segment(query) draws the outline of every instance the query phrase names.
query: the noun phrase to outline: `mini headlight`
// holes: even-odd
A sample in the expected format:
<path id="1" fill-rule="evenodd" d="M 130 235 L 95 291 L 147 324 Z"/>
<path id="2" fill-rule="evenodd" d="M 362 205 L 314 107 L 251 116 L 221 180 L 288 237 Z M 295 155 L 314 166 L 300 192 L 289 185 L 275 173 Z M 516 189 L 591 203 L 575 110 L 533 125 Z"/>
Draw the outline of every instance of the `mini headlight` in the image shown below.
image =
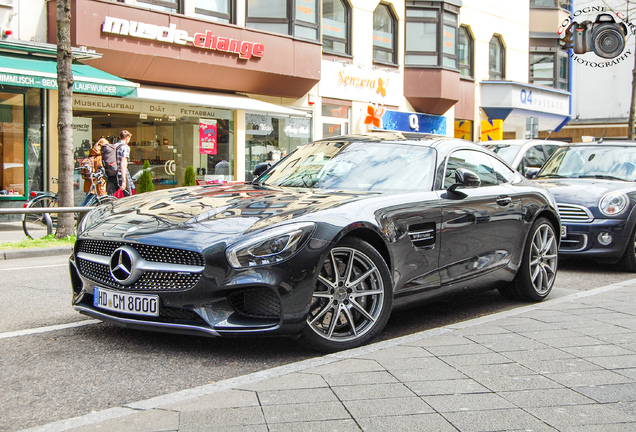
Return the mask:
<path id="1" fill-rule="evenodd" d="M 234 268 L 241 268 L 252 267 L 282 262 L 295 254 L 304 244 L 314 230 L 314 223 L 308 222 L 294 223 L 267 230 L 253 237 L 248 238 L 237 243 L 229 247 L 226 251 L 226 256 L 230 265 Z"/>
<path id="2" fill-rule="evenodd" d="M 629 204 L 629 199 L 627 195 L 623 193 L 619 192 L 610 192 L 601 198 L 599 205 L 599 209 L 601 213 L 607 216 L 614 216 L 618 215 L 622 213 L 628 208 Z"/>

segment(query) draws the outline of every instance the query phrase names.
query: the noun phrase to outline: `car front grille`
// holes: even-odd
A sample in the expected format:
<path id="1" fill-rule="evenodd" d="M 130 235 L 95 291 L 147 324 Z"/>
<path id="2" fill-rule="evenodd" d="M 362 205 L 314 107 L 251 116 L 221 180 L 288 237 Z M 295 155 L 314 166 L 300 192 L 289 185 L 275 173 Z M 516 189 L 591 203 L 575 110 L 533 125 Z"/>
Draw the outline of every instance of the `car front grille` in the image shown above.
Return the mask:
<path id="1" fill-rule="evenodd" d="M 594 220 L 593 216 L 587 208 L 582 206 L 569 204 L 558 204 L 558 209 L 561 220 L 563 222 L 588 223 Z"/>
<path id="2" fill-rule="evenodd" d="M 124 290 L 145 291 L 177 291 L 191 289 L 200 279 L 202 273 L 186 273 L 164 272 L 153 271 L 144 273 L 134 284 L 127 286 L 120 284 L 113 279 L 108 265 L 92 262 L 78 257 L 77 262 L 79 271 L 84 277 L 108 287 Z"/>
<path id="3" fill-rule="evenodd" d="M 253 318 L 279 318 L 281 314 L 281 308 L 279 296 L 273 290 L 265 288 L 255 288 L 234 292 L 228 295 L 227 299 L 234 310 L 241 315 Z"/>
<path id="4" fill-rule="evenodd" d="M 204 260 L 202 254 L 192 251 L 124 242 L 85 240 L 78 240 L 77 248 L 78 254 L 76 259 L 77 267 L 81 275 L 88 279 L 104 286 L 122 290 L 133 291 L 185 291 L 196 285 L 201 278 L 201 271 L 162 271 L 162 264 L 192 266 L 203 268 Z M 129 285 L 122 285 L 112 277 L 109 267 L 106 263 L 115 250 L 122 246 L 128 246 L 134 248 L 143 259 L 157 264 L 156 269 L 144 271 L 137 281 Z M 96 257 L 105 257 L 104 260 L 94 258 Z"/>
<path id="5" fill-rule="evenodd" d="M 96 255 L 111 256 L 114 251 L 118 248 L 125 245 L 133 247 L 145 260 L 157 262 L 186 265 L 203 266 L 204 262 L 203 256 L 199 252 L 150 245 L 111 241 L 83 240 L 78 240 L 78 252 L 83 252 Z"/>

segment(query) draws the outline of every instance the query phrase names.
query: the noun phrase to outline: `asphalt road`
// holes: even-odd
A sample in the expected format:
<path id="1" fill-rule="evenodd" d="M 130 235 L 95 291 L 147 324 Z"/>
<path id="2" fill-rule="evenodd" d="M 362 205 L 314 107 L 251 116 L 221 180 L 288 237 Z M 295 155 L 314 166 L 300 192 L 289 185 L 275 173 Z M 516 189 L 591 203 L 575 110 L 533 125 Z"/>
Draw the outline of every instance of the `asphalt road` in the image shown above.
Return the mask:
<path id="1" fill-rule="evenodd" d="M 117 406 L 317 356 L 290 339 L 213 339 L 136 331 L 96 322 L 78 314 L 70 307 L 70 286 L 66 257 L 0 261 L 0 382 L 1 430 L 18 430 Z M 392 338 L 525 305 L 503 299 L 496 291 L 449 299 L 443 302 L 395 312 L 381 335 L 380 340 Z M 562 262 L 550 299 L 636 277 L 609 266 Z"/>

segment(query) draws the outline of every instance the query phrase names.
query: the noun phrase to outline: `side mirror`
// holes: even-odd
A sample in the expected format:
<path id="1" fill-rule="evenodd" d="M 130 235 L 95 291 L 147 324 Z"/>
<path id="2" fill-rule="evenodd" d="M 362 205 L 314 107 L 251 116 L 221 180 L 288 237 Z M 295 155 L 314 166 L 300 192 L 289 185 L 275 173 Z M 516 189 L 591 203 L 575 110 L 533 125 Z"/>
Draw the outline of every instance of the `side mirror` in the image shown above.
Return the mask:
<path id="1" fill-rule="evenodd" d="M 451 185 L 448 189 L 449 192 L 455 192 L 458 187 L 462 187 L 477 188 L 481 186 L 481 181 L 479 177 L 475 172 L 462 168 L 458 168 L 455 173 L 455 184 Z"/>
<path id="2" fill-rule="evenodd" d="M 530 167 L 526 169 L 524 173 L 524 176 L 529 179 L 535 179 L 538 174 L 540 170 L 540 168 L 532 167 Z"/>
<path id="3" fill-rule="evenodd" d="M 253 173 L 254 177 L 258 177 L 259 176 L 265 172 L 270 168 L 271 168 L 271 164 L 267 162 L 257 164 L 254 168 Z"/>

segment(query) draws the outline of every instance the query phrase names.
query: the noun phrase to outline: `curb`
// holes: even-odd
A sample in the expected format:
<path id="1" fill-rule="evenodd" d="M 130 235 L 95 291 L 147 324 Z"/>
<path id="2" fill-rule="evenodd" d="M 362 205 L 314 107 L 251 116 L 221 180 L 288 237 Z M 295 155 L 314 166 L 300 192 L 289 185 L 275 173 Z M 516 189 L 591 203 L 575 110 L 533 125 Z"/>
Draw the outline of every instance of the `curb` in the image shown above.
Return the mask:
<path id="1" fill-rule="evenodd" d="M 51 256 L 66 255 L 70 256 L 74 248 L 70 246 L 66 246 L 64 247 L 38 248 L 22 249 L 17 249 L 0 251 L 0 259 L 8 260 L 9 259 L 17 259 L 39 257 L 46 257 Z"/>

